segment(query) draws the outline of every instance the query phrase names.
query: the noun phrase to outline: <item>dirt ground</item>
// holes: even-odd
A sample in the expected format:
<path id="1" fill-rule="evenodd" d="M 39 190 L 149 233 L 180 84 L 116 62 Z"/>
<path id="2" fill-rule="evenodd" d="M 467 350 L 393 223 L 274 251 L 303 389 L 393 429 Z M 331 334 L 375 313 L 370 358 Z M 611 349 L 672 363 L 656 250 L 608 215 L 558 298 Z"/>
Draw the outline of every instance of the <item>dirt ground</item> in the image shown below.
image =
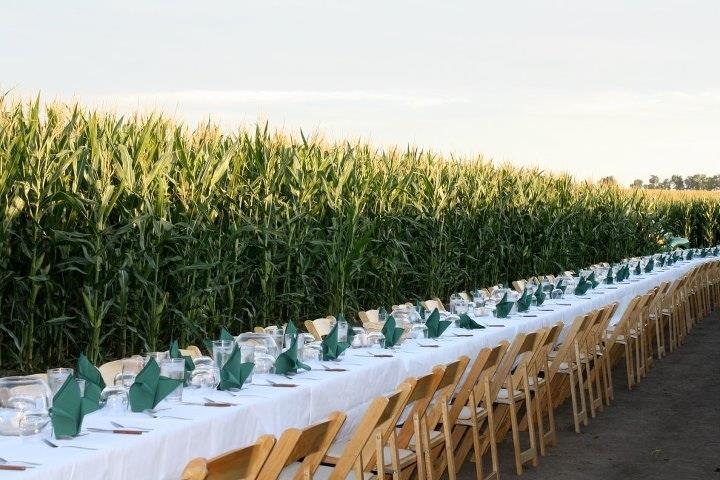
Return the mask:
<path id="1" fill-rule="evenodd" d="M 600 412 L 580 434 L 574 433 L 569 400 L 557 411 L 558 443 L 556 447 L 550 448 L 546 457 L 541 457 L 537 469 L 529 465 L 521 477 L 526 480 L 642 479 L 705 480 L 720 479 L 720 316 L 716 313 L 696 325 L 681 348 L 654 364 L 646 378 L 632 391 L 628 392 L 623 361 L 614 371 L 615 401 L 604 412 Z M 514 466 L 512 443 L 509 437 L 499 448 L 501 478 L 517 478 Z M 466 480 L 475 478 L 474 465 L 467 461 L 458 478 Z"/>

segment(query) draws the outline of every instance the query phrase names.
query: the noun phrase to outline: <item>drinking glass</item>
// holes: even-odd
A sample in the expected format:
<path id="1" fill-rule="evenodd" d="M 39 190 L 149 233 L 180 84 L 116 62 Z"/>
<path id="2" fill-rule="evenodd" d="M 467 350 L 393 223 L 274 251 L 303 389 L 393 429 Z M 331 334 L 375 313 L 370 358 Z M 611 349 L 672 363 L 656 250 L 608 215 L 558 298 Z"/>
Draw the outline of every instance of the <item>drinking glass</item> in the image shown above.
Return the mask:
<path id="1" fill-rule="evenodd" d="M 213 357 L 215 364 L 218 369 L 222 369 L 232 353 L 235 343 L 233 340 L 216 340 L 212 342 L 213 353 Z"/>
<path id="2" fill-rule="evenodd" d="M 353 348 L 359 348 L 367 346 L 367 334 L 365 329 L 360 327 L 352 327 L 354 334 L 351 346 Z"/>
<path id="3" fill-rule="evenodd" d="M 410 338 L 417 340 L 424 339 L 428 338 L 428 327 L 424 324 L 412 324 L 409 334 Z"/>
<path id="4" fill-rule="evenodd" d="M 209 390 L 215 390 L 221 381 L 220 370 L 213 364 L 211 365 L 202 365 L 195 368 L 190 375 L 189 383 L 192 387 Z"/>
<path id="5" fill-rule="evenodd" d="M 106 386 L 101 393 L 100 400 L 101 405 L 103 405 L 103 413 L 109 416 L 121 416 L 126 414 L 127 412 L 129 402 L 128 395 L 128 390 L 122 385 Z"/>
<path id="6" fill-rule="evenodd" d="M 273 373 L 274 369 L 275 357 L 269 354 L 256 351 L 255 355 L 253 372 L 259 374 L 266 374 Z"/>
<path id="7" fill-rule="evenodd" d="M 371 349 L 385 349 L 385 336 L 380 332 L 372 332 L 367 335 L 368 347 Z"/>
<path id="8" fill-rule="evenodd" d="M 563 290 L 561 289 L 555 289 L 551 291 L 550 298 L 553 299 L 562 299 L 563 295 Z"/>
<path id="9" fill-rule="evenodd" d="M 314 342 L 316 343 L 306 344 L 300 352 L 301 359 L 305 362 L 309 361 L 313 361 L 318 362 L 322 360 L 322 345 L 318 342 Z"/>
<path id="10" fill-rule="evenodd" d="M 119 385 L 129 389 L 133 384 L 138 373 L 142 370 L 144 363 L 143 357 L 138 356 L 134 356 L 122 360 L 121 369 L 121 373 L 117 375 L 114 380 L 115 385 Z"/>
<path id="11" fill-rule="evenodd" d="M 243 343 L 240 346 L 241 363 L 245 363 L 249 362 L 254 363 L 255 361 L 255 354 L 256 350 L 261 348 L 266 351 L 266 348 L 253 345 L 249 343 Z M 251 384 L 253 375 L 253 368 L 248 376 L 246 381 Z"/>
<path id="12" fill-rule="evenodd" d="M 0 379 L 0 435 L 24 436 L 40 433 L 49 422 L 50 389 L 44 381 L 37 377 L 30 376 L 26 377 L 8 377 Z"/>
<path id="13" fill-rule="evenodd" d="M 163 351 L 165 352 L 151 352 L 146 355 L 145 360 L 145 365 L 151 359 L 149 358 L 154 358 L 157 364 L 159 365 L 163 362 L 162 361 L 169 357 L 169 352 L 167 351 Z"/>
<path id="14" fill-rule="evenodd" d="M 48 383 L 51 393 L 51 399 L 55 395 L 62 385 L 64 384 L 68 377 L 73 376 L 74 372 L 73 368 L 53 368 L 47 370 Z"/>
<path id="15" fill-rule="evenodd" d="M 183 384 L 185 377 L 185 358 L 165 358 L 160 365 L 161 375 L 174 380 L 180 380 L 181 382 L 176 389 L 171 392 L 165 399 L 172 403 L 178 403 L 182 401 Z"/>

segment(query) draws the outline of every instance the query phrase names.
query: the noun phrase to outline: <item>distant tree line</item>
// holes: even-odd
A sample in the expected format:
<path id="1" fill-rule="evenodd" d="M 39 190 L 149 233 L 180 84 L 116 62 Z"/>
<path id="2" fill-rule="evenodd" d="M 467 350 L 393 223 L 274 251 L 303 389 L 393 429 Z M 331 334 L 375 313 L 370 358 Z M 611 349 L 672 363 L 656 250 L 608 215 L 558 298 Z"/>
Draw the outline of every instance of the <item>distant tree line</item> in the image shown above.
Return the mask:
<path id="1" fill-rule="evenodd" d="M 674 175 L 661 181 L 657 175 L 651 175 L 646 184 L 640 179 L 634 180 L 630 186 L 636 188 L 674 190 L 720 190 L 720 174 L 714 175 L 696 174 L 685 177 L 678 175 Z M 610 176 L 602 179 L 603 182 L 615 181 Z"/>

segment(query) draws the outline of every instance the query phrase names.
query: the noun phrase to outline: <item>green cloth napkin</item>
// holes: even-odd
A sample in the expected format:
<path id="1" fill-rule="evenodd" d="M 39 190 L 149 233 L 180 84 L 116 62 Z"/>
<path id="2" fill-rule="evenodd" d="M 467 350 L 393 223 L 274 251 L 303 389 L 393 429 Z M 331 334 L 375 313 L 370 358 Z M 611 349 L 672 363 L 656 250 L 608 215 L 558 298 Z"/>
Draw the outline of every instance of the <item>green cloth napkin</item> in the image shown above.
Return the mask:
<path id="1" fill-rule="evenodd" d="M 236 344 L 230 356 L 220 371 L 221 380 L 218 386 L 218 390 L 240 389 L 251 373 L 254 367 L 254 363 L 250 362 L 242 363 L 241 358 L 241 351 L 238 345 Z"/>
<path id="2" fill-rule="evenodd" d="M 92 408 L 91 412 L 100 409 L 100 399 L 102 390 L 106 387 L 106 385 L 99 370 L 94 366 L 84 354 L 81 354 L 78 359 L 77 368 L 77 377 L 81 379 L 85 380 L 85 385 L 84 398 L 88 400 L 89 408 Z"/>
<path id="3" fill-rule="evenodd" d="M 666 260 L 666 256 L 664 255 L 662 255 L 658 260 L 659 263 L 661 268 L 664 267 Z"/>
<path id="4" fill-rule="evenodd" d="M 614 281 L 612 268 L 608 268 L 608 271 L 605 280 L 606 284 L 613 284 Z"/>
<path id="5" fill-rule="evenodd" d="M 517 301 L 517 311 L 522 313 L 528 311 L 531 305 L 532 296 L 526 288 L 521 297 Z"/>
<path id="6" fill-rule="evenodd" d="M 580 278 L 575 288 L 574 294 L 579 296 L 583 295 L 591 288 L 592 284 L 592 283 L 588 281 L 585 278 L 581 277 Z"/>
<path id="7" fill-rule="evenodd" d="M 461 328 L 468 329 L 484 329 L 485 327 L 479 324 L 472 319 L 466 314 L 461 314 L 459 319 L 456 324 Z"/>
<path id="8" fill-rule="evenodd" d="M 153 408 L 168 395 L 181 385 L 183 381 L 168 378 L 160 375 L 160 368 L 155 359 L 151 357 L 145 366 L 136 377 L 134 382 L 130 388 L 128 396 L 131 409 L 134 412 L 141 412 L 144 410 Z"/>
<path id="9" fill-rule="evenodd" d="M 297 373 L 297 370 L 301 368 L 305 370 L 311 370 L 311 367 L 299 360 L 298 357 L 297 342 L 298 338 L 296 335 L 292 341 L 291 346 L 277 357 L 275 364 L 275 373 L 281 375 L 288 373 Z"/>
<path id="10" fill-rule="evenodd" d="M 292 320 L 289 320 L 285 328 L 285 332 L 283 332 L 287 335 L 291 335 L 296 336 L 298 332 L 298 330 L 295 324 Z"/>
<path id="11" fill-rule="evenodd" d="M 70 375 L 57 392 L 53 398 L 53 405 L 50 410 L 50 415 L 52 427 L 56 438 L 75 436 L 79 434 L 84 416 L 89 413 L 97 409 L 96 403 L 88 398 L 81 398 L 79 387 L 75 378 Z M 86 389 L 88 383 L 86 379 Z"/>
<path id="12" fill-rule="evenodd" d="M 693 258 L 694 254 L 694 253 L 693 249 L 689 249 L 686 255 L 685 259 L 687 260 L 691 260 Z"/>
<path id="13" fill-rule="evenodd" d="M 436 307 L 429 316 L 425 324 L 428 330 L 428 338 L 436 338 L 440 337 L 445 330 L 449 327 L 452 322 L 445 320 L 440 320 L 440 313 Z"/>
<path id="14" fill-rule="evenodd" d="M 700 256 L 701 258 L 705 258 L 707 255 L 707 251 L 704 247 L 701 251 Z"/>
<path id="15" fill-rule="evenodd" d="M 599 284 L 599 282 L 597 281 L 595 272 L 594 271 L 587 277 L 587 281 L 591 283 L 591 286 L 594 290 Z"/>
<path id="16" fill-rule="evenodd" d="M 219 339 L 220 340 L 235 341 L 235 337 L 231 335 L 225 327 L 222 327 L 220 332 Z M 204 340 L 204 344 L 211 357 L 212 355 L 212 340 Z"/>
<path id="17" fill-rule="evenodd" d="M 713 251 L 713 256 L 718 256 L 718 253 L 720 253 L 720 248 L 716 247 Z"/>
<path id="18" fill-rule="evenodd" d="M 349 343 L 341 342 L 338 341 L 338 323 L 337 321 L 329 333 L 329 334 L 324 337 L 321 343 L 323 359 L 325 361 L 335 360 L 349 347 Z M 349 327 L 347 331 L 351 331 Z"/>
<path id="19" fill-rule="evenodd" d="M 387 311 L 384 307 L 380 307 L 378 311 L 378 316 L 380 321 L 387 317 L 388 312 Z"/>
<path id="20" fill-rule="evenodd" d="M 546 293 L 543 291 L 542 286 L 538 286 L 538 287 L 535 292 L 534 295 L 537 301 L 537 306 L 541 306 L 544 302 L 546 297 Z"/>
<path id="21" fill-rule="evenodd" d="M 634 274 L 637 275 L 641 275 L 642 272 L 641 269 L 640 261 L 639 260 L 634 270 Z"/>
<path id="22" fill-rule="evenodd" d="M 555 289 L 559 289 L 562 290 L 563 294 L 566 290 L 567 286 L 565 285 L 563 285 L 563 280 L 561 277 L 557 282 L 555 286 Z"/>
<path id="23" fill-rule="evenodd" d="M 645 273 L 651 273 L 654 268 L 654 259 L 651 258 L 648 262 L 644 268 Z"/>
<path id="24" fill-rule="evenodd" d="M 510 301 L 509 302 L 507 298 L 508 296 L 507 291 L 502 298 L 501 301 L 496 304 L 495 313 L 496 318 L 506 318 L 509 314 L 513 306 L 514 302 Z"/>
<path id="25" fill-rule="evenodd" d="M 396 322 L 393 316 L 391 314 L 385 322 L 381 331 L 385 338 L 385 348 L 390 348 L 396 345 L 400 340 L 404 332 L 404 328 L 396 327 Z"/>

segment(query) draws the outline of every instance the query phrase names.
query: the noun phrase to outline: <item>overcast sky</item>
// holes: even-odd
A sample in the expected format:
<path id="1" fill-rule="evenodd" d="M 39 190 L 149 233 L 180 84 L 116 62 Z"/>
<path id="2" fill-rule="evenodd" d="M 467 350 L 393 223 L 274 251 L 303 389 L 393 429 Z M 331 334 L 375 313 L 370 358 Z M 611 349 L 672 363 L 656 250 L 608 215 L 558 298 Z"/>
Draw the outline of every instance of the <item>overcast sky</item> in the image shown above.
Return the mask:
<path id="1" fill-rule="evenodd" d="M 45 99 L 72 99 L 118 111 L 158 109 L 192 123 L 210 118 L 229 129 L 268 120 L 276 128 L 322 132 L 328 138 L 360 137 L 380 146 L 413 144 L 438 151 L 470 154 L 592 178 L 613 175 L 625 183 L 654 174 L 720 173 L 720 1 L 695 1 L 477 1 L 320 0 L 284 1 L 61 1 L 3 0 L 0 4 L 0 88 L 24 97 L 41 92 Z"/>

